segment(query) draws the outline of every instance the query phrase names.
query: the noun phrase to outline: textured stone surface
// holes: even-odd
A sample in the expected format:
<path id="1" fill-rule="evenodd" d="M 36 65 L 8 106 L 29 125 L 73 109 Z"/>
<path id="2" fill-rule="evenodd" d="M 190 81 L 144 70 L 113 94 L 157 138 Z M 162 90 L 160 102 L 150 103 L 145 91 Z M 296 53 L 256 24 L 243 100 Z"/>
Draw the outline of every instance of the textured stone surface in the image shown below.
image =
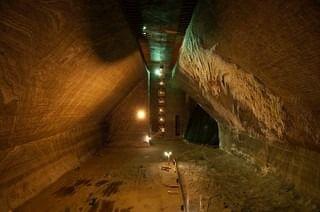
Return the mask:
<path id="1" fill-rule="evenodd" d="M 110 112 L 143 76 L 144 68 L 134 40 L 123 17 L 116 1 L 91 1 L 87 0 L 33 1 L 6 0 L 0 2 L 0 152 L 0 211 L 15 207 L 36 194 L 67 171 L 77 166 L 105 137 L 105 115 Z"/>
<path id="2" fill-rule="evenodd" d="M 201 0 L 187 31 L 179 58 L 179 71 L 177 78 L 188 93 L 192 96 L 213 116 L 223 124 L 229 127 L 239 134 L 243 134 L 270 144 L 289 145 L 293 155 L 299 157 L 300 148 L 315 151 L 312 155 L 317 155 L 320 150 L 320 135 L 318 106 L 320 102 L 319 96 L 320 61 L 319 57 L 320 41 L 319 37 L 320 19 L 319 5 L 314 1 L 266 1 L 250 0 L 245 2 L 241 1 L 213 1 Z M 313 161 L 307 160 L 299 166 L 313 165 L 320 162 L 318 156 Z M 253 157 L 259 156 L 258 152 L 265 153 L 266 150 L 252 147 Z M 242 150 L 237 142 L 234 146 L 244 152 L 251 151 L 249 143 Z M 318 177 L 317 173 L 308 173 L 309 178 Z M 300 172 L 295 174 L 301 181 L 304 175 Z M 272 162 L 270 166 L 277 167 L 281 162 Z M 286 170 L 278 168 L 280 176 Z M 310 186 L 319 186 L 310 182 Z M 282 151 L 277 151 L 282 158 Z"/>
<path id="3" fill-rule="evenodd" d="M 180 54 L 179 63 L 181 71 L 189 80 L 193 81 L 200 90 L 203 97 L 219 114 L 224 121 L 238 129 L 273 140 L 283 140 L 319 150 L 319 135 L 320 131 L 317 122 L 319 116 L 317 112 L 319 103 L 319 74 L 320 60 L 318 56 L 320 47 L 319 33 L 317 30 L 320 26 L 320 13 L 317 9 L 317 5 L 313 5 L 312 1 L 292 1 L 284 7 L 280 7 L 280 1 L 273 1 L 263 2 L 252 0 L 245 4 L 235 1 L 227 5 L 222 1 L 218 1 L 214 4 L 204 0 L 200 4 L 191 24 L 188 29 Z M 269 21 L 268 17 L 272 17 L 274 21 Z M 272 52 L 266 52 L 267 48 Z"/>
<path id="4" fill-rule="evenodd" d="M 263 173 L 272 172 L 281 177 L 285 182 L 292 183 L 296 189 L 305 194 L 308 194 L 308 198 L 312 198 L 320 205 L 320 177 L 320 166 L 319 168 L 320 155 L 316 152 L 303 148 L 286 144 L 265 142 L 248 136 L 247 134 L 243 134 L 236 131 L 231 130 L 227 127 L 220 125 L 219 128 L 219 132 L 221 143 L 221 147 L 223 150 L 236 155 L 245 159 L 251 163 L 260 166 Z"/>
<path id="5" fill-rule="evenodd" d="M 144 141 L 145 136 L 149 134 L 149 127 L 148 104 L 148 98 L 147 79 L 147 75 L 146 77 L 137 84 L 137 85 L 121 102 L 107 117 L 108 128 L 107 141 L 109 146 L 127 146 L 144 147 L 147 145 Z M 137 119 L 137 111 L 144 110 L 146 114 L 145 119 L 141 120 Z"/>

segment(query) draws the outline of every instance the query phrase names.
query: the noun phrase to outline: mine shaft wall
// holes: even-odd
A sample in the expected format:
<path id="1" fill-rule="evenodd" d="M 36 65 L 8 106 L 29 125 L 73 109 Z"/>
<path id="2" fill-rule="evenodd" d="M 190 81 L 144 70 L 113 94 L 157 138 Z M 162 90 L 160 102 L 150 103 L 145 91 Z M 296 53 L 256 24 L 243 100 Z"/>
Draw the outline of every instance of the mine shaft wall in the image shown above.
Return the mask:
<path id="1" fill-rule="evenodd" d="M 309 150 L 305 148 L 294 146 L 284 143 L 272 142 L 274 143 L 267 142 L 248 136 L 248 134 L 240 133 L 229 128 L 221 124 L 219 127 L 219 135 L 221 143 L 220 146 L 223 150 L 238 156 L 255 165 L 259 166 L 263 174 L 267 174 L 268 172 L 272 172 L 278 176 L 285 182 L 293 186 L 289 188 L 294 188 L 298 190 L 303 194 L 307 194 L 309 198 L 314 198 L 314 200 L 320 202 L 319 195 L 320 197 L 320 170 L 319 166 L 320 156 L 317 152 Z"/>
<path id="2" fill-rule="evenodd" d="M 281 176 L 295 184 L 298 189 L 315 197 L 319 194 L 319 165 L 320 139 L 319 116 L 320 66 L 320 16 L 319 3 L 313 0 L 269 1 L 250 0 L 246 1 L 200 0 L 186 33 L 180 52 L 176 77 L 182 87 L 191 96 L 212 116 L 226 129 L 220 133 L 222 146 L 225 138 L 225 150 L 241 155 L 246 155 L 248 159 L 277 172 Z"/>
<path id="3" fill-rule="evenodd" d="M 0 155 L 0 211 L 7 211 L 18 206 L 28 199 L 34 196 L 69 170 L 78 166 L 80 161 L 86 158 L 106 137 L 105 117 L 130 91 L 143 77 L 144 67 L 135 41 L 123 16 L 117 1 L 92 1 L 87 0 L 33 1 L 4 0 L 0 4 Z"/>
<path id="4" fill-rule="evenodd" d="M 106 117 L 106 121 L 108 124 L 108 131 L 106 143 L 108 146 L 127 147 L 146 147 L 145 138 L 146 135 L 149 135 L 149 125 L 148 102 L 148 91 L 147 72 L 145 72 L 145 76 L 132 90 L 110 114 Z M 141 120 L 137 118 L 137 110 L 145 111 L 146 117 Z"/>

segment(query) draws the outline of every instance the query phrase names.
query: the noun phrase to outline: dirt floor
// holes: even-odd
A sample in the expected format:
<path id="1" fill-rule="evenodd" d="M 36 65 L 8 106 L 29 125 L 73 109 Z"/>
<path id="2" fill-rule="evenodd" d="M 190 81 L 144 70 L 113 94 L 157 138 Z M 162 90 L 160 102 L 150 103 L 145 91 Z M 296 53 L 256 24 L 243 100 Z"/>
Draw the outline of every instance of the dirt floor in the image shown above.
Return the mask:
<path id="1" fill-rule="evenodd" d="M 159 141 L 147 148 L 125 148 L 107 147 L 103 148 L 89 160 L 76 169 L 69 172 L 48 188 L 15 211 L 61 211 L 66 212 L 70 211 L 133 212 L 156 212 L 161 211 L 176 212 L 181 210 L 183 196 L 177 187 L 175 167 L 172 163 L 168 163 L 163 155 L 164 151 L 173 151 L 173 157 L 177 158 L 180 175 L 188 211 L 315 211 L 319 211 L 318 207 L 309 200 L 303 198 L 295 191 L 293 186 L 280 181 L 276 177 L 262 171 L 240 159 L 215 148 L 186 143 L 182 141 Z"/>
<path id="2" fill-rule="evenodd" d="M 121 147 L 103 148 L 89 160 L 85 162 L 78 168 L 69 172 L 47 189 L 15 211 L 43 212 L 46 211 L 56 211 L 69 212 L 73 211 L 106 212 L 132 212 L 169 211 L 181 211 L 181 205 L 183 205 L 182 197 L 177 182 L 177 174 L 175 171 L 175 167 L 171 162 L 169 165 L 163 154 L 163 150 L 155 145 L 147 148 L 125 148 Z"/>

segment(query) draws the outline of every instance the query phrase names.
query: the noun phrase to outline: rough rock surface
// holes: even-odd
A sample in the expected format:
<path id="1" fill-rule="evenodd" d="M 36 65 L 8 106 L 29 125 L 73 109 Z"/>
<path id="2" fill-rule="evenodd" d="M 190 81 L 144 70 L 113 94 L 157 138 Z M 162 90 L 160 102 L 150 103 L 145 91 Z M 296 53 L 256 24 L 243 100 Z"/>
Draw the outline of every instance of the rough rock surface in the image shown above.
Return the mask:
<path id="1" fill-rule="evenodd" d="M 145 147 L 148 145 L 144 140 L 146 135 L 149 135 L 149 127 L 148 104 L 148 100 L 147 75 L 146 77 L 137 84 L 137 85 L 121 102 L 107 117 L 108 129 L 107 137 L 107 141 L 108 146 L 136 147 Z M 141 110 L 145 111 L 146 115 L 145 119 L 141 120 L 137 119 L 137 112 Z"/>
<path id="2" fill-rule="evenodd" d="M 0 211 L 6 211 L 10 208 L 14 208 L 33 196 L 69 170 L 77 166 L 80 160 L 84 158 L 95 149 L 101 140 L 105 138 L 105 115 L 115 107 L 119 102 L 143 77 L 144 67 L 135 42 L 124 19 L 117 1 L 95 1 L 95 5 L 90 0 L 33 1 L 5 0 L 0 3 L 0 154 Z"/>
<path id="3" fill-rule="evenodd" d="M 282 9 L 280 1 L 263 2 L 252 0 L 245 4 L 235 1 L 227 4 L 222 1 L 210 2 L 205 0 L 200 2 L 199 6 L 187 31 L 180 54 L 179 63 L 181 72 L 201 90 L 201 94 L 217 113 L 222 120 L 239 130 L 248 132 L 255 136 L 261 136 L 270 140 L 286 141 L 307 147 L 320 149 L 319 143 L 320 139 L 320 129 L 318 125 L 319 85 L 317 81 L 320 76 L 319 72 L 320 62 L 318 58 L 320 46 L 319 32 L 314 29 L 320 28 L 320 11 L 315 11 L 317 7 L 308 1 L 293 1 Z M 260 47 L 265 45 L 269 48 L 274 48 L 275 55 L 270 55 Z M 285 15 L 289 20 L 278 21 Z M 300 7 L 298 11 L 289 9 Z M 305 48 L 297 50 L 297 48 L 302 47 L 302 42 Z M 296 59 L 292 65 L 292 57 Z M 269 15 L 274 21 L 268 20 Z M 252 12 L 245 12 L 252 8 Z M 286 37 L 278 37 L 280 34 Z M 281 51 L 281 55 L 275 54 Z M 310 60 L 306 60 L 307 54 Z M 268 70 L 264 64 L 268 64 Z M 295 12 L 300 16 L 296 17 Z"/>
<path id="4" fill-rule="evenodd" d="M 290 156 L 286 161 L 286 150 L 302 160 L 301 166 L 305 166 L 308 171 L 308 176 L 317 178 L 318 169 L 312 173 L 313 166 L 319 163 L 318 156 L 313 160 L 309 157 L 305 160 L 305 154 L 301 155 L 297 148 L 303 148 L 318 152 L 320 151 L 320 135 L 318 106 L 320 102 L 319 96 L 320 61 L 319 56 L 320 42 L 319 38 L 320 18 L 319 5 L 314 1 L 264 1 L 252 0 L 244 2 L 240 1 L 213 1 L 201 0 L 189 26 L 181 49 L 179 58 L 177 78 L 188 93 L 192 96 L 213 116 L 224 126 L 231 128 L 234 135 L 243 134 L 269 144 L 286 144 L 293 146 L 289 148 L 280 148 L 273 157 L 281 157 L 286 164 L 293 163 Z M 258 155 L 247 153 L 255 149 L 248 144 L 240 151 L 253 157 Z M 263 154 L 270 156 L 267 147 L 258 150 Z M 295 182 L 306 181 L 302 178 L 303 172 L 292 174 L 301 177 Z M 316 182 L 307 181 L 309 187 L 315 186 L 319 187 Z M 280 172 L 286 171 L 278 167 Z M 235 142 L 235 148 L 240 144 Z"/>
<path id="5" fill-rule="evenodd" d="M 187 144 L 188 148 L 181 146 L 177 158 L 184 188 L 185 197 L 188 202 L 189 211 L 271 211 L 319 211 L 319 205 L 312 201 L 307 197 L 296 191 L 293 185 L 285 181 L 271 173 L 266 173 L 253 164 L 249 164 L 239 157 L 232 155 L 218 149 L 192 144 Z"/>

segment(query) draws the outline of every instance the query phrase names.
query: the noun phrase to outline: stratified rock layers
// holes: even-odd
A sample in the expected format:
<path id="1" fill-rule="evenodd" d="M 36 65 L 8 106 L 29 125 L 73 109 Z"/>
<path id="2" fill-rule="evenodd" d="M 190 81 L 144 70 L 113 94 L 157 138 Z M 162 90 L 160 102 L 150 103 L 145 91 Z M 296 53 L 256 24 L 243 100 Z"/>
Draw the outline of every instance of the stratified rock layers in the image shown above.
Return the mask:
<path id="1" fill-rule="evenodd" d="M 319 33 L 320 21 L 320 13 L 315 2 L 294 0 L 289 2 L 251 0 L 246 2 L 238 1 L 212 1 L 201 0 L 187 31 L 183 45 L 180 51 L 178 79 L 186 91 L 192 96 L 213 116 L 219 121 L 221 126 L 227 126 L 232 129 L 233 138 L 228 140 L 227 151 L 235 150 L 239 154 L 249 156 L 258 161 L 257 152 L 270 156 L 267 145 L 293 145 L 287 148 L 282 147 L 271 157 L 281 157 L 288 168 L 293 161 L 283 153 L 288 152 L 305 162 L 299 164 L 306 167 L 308 174 L 316 178 L 320 172 L 314 165 L 320 162 L 319 157 L 309 158 L 308 153 L 301 155 L 300 147 L 313 151 L 320 152 L 320 145 L 319 110 L 318 106 L 320 102 L 319 96 L 320 60 L 318 56 L 320 47 Z M 238 149 L 239 141 L 239 135 L 244 135 L 261 141 L 263 148 L 253 150 L 256 146 L 251 146 L 247 138 L 242 147 Z M 300 177 L 292 180 L 296 183 L 304 180 L 305 175 L 300 169 L 299 173 L 289 173 Z M 299 187 L 301 188 L 308 184 L 308 188 L 319 187 L 318 181 L 306 182 Z M 264 160 L 262 165 L 269 165 L 274 166 L 276 162 L 268 164 L 268 160 Z M 276 170 L 281 174 L 288 169 L 282 167 Z M 313 194 L 319 194 L 319 189 L 313 189 Z M 230 130 L 225 130 L 220 133 L 229 133 Z M 237 141 L 232 145 L 232 140 Z"/>
<path id="2" fill-rule="evenodd" d="M 144 67 L 134 39 L 122 14 L 117 1 L 97 1 L 93 4 L 90 0 L 34 1 L 20 1 L 1 1 L 0 6 L 0 156 L 0 210 L 5 211 L 19 205 L 39 192 L 66 172 L 76 166 L 105 139 L 105 117 L 130 91 L 143 77 Z"/>
<path id="3" fill-rule="evenodd" d="M 146 147 L 145 136 L 149 135 L 149 127 L 148 104 L 148 88 L 147 75 L 145 78 L 139 82 L 136 86 L 107 117 L 107 123 L 111 123 L 108 126 L 108 131 L 107 138 L 109 146 L 126 147 Z M 144 118 L 140 119 L 137 118 L 137 111 L 144 111 L 146 115 Z"/>

